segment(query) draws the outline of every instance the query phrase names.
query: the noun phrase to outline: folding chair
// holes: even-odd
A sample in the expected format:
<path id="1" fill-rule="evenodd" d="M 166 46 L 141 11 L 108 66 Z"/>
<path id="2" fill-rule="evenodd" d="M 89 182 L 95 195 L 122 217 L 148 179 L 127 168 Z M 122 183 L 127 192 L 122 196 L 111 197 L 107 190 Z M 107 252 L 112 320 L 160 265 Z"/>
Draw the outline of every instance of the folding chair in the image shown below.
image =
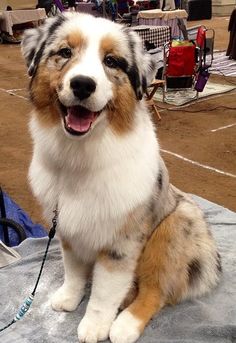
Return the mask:
<path id="1" fill-rule="evenodd" d="M 199 26 L 196 32 L 196 37 L 194 41 L 186 40 L 174 40 L 168 43 L 164 47 L 164 59 L 163 78 L 165 81 L 165 85 L 163 93 L 163 101 L 166 102 L 167 98 L 167 93 L 183 90 L 186 94 L 189 89 L 192 93 L 191 100 L 196 100 L 199 94 L 204 88 L 209 76 L 208 68 L 211 66 L 213 57 L 214 34 L 214 30 L 208 29 L 204 26 Z M 184 35 L 187 39 L 186 31 Z M 207 61 L 207 55 L 209 58 Z"/>
<path id="2" fill-rule="evenodd" d="M 167 93 L 190 89 L 194 93 L 193 100 L 198 99 L 198 91 L 194 90 L 194 87 L 196 80 L 197 71 L 199 67 L 198 63 L 196 61 L 196 48 L 195 44 L 189 41 L 172 41 L 164 46 L 164 59 L 163 78 L 165 81 L 165 86 L 163 92 L 163 101 L 166 102 Z"/>

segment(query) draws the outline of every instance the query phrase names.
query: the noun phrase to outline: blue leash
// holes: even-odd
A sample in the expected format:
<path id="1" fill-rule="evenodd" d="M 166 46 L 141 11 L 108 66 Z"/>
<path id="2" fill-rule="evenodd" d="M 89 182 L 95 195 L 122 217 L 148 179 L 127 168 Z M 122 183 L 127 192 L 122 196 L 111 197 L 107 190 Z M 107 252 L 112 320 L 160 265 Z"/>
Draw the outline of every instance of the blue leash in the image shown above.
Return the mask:
<path id="1" fill-rule="evenodd" d="M 52 220 L 52 224 L 53 224 L 49 232 L 48 237 L 49 237 L 48 242 L 46 248 L 41 266 L 36 283 L 34 288 L 32 292 L 29 296 L 24 302 L 20 308 L 12 321 L 2 328 L 0 328 L 0 332 L 4 331 L 5 330 L 12 325 L 23 318 L 30 308 L 33 302 L 35 295 L 44 266 L 47 256 L 50 244 L 55 235 L 56 231 L 58 213 L 57 206 L 56 209 L 52 212 L 54 212 L 54 216 Z"/>

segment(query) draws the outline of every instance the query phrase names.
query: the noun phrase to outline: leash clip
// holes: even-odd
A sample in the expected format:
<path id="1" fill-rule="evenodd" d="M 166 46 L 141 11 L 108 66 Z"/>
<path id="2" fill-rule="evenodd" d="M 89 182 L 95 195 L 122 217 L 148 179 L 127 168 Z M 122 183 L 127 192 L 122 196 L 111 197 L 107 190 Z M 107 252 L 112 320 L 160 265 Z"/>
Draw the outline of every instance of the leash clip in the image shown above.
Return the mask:
<path id="1" fill-rule="evenodd" d="M 55 236 L 57 224 L 58 216 L 58 205 L 57 203 L 55 210 L 53 210 L 54 216 L 52 220 L 52 224 L 53 224 L 49 232 L 49 235 L 48 235 L 51 240 L 54 236 Z"/>

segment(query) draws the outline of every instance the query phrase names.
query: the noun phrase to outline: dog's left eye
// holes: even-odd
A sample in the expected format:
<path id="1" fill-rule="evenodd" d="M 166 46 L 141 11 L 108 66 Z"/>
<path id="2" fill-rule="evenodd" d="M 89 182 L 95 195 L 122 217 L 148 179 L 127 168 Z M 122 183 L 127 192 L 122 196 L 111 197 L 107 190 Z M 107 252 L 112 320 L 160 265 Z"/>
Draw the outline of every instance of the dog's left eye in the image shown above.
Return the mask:
<path id="1" fill-rule="evenodd" d="M 61 48 L 63 49 L 59 50 L 57 54 L 62 57 L 67 59 L 71 58 L 72 54 L 72 51 L 68 48 Z"/>
<path id="2" fill-rule="evenodd" d="M 118 65 L 117 61 L 114 57 L 110 56 L 106 56 L 104 59 L 104 63 L 107 67 L 112 68 L 116 68 Z"/>

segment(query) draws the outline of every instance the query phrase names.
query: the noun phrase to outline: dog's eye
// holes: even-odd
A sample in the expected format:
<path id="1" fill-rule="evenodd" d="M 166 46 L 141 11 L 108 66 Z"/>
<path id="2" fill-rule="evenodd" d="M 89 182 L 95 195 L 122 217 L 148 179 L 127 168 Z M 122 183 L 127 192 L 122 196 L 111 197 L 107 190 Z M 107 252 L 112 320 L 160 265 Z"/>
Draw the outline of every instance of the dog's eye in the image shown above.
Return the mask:
<path id="1" fill-rule="evenodd" d="M 116 68 L 118 65 L 117 61 L 114 57 L 110 56 L 106 56 L 104 60 L 104 63 L 107 67 L 112 68 Z"/>
<path id="2" fill-rule="evenodd" d="M 67 59 L 71 58 L 72 54 L 72 51 L 68 48 L 63 48 L 58 51 L 58 55 L 66 59 Z"/>

